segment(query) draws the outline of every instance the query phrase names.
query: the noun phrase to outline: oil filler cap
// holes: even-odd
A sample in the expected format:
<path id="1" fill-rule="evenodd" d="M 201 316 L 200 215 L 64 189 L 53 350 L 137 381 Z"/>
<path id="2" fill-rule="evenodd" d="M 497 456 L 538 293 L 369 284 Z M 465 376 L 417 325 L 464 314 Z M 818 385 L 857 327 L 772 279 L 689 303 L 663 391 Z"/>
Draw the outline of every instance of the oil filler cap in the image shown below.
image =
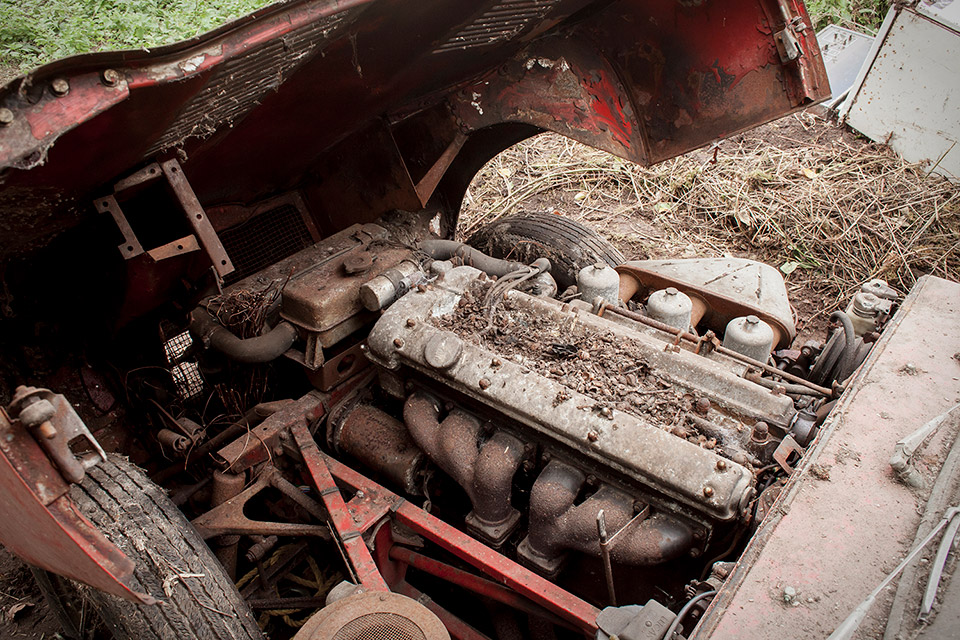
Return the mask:
<path id="1" fill-rule="evenodd" d="M 294 640 L 450 640 L 450 636 L 439 618 L 423 605 L 412 599 L 396 593 L 367 591 L 338 600 L 314 614 L 294 637 Z"/>

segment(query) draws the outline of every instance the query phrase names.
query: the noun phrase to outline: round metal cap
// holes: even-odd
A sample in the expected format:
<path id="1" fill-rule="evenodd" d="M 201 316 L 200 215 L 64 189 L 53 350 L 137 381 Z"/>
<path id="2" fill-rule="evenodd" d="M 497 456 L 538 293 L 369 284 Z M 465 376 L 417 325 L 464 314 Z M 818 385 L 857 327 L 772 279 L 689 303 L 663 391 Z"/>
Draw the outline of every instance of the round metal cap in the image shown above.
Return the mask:
<path id="1" fill-rule="evenodd" d="M 419 602 L 399 594 L 384 592 L 366 592 L 339 600 L 314 614 L 294 637 L 294 640 L 449 640 L 450 636 L 438 617 Z"/>
<path id="2" fill-rule="evenodd" d="M 429 339 L 424 347 L 424 357 L 428 364 L 437 369 L 446 369 L 453 366 L 458 361 L 462 354 L 463 350 L 463 342 L 457 337 L 450 334 L 438 334 L 433 336 Z"/>

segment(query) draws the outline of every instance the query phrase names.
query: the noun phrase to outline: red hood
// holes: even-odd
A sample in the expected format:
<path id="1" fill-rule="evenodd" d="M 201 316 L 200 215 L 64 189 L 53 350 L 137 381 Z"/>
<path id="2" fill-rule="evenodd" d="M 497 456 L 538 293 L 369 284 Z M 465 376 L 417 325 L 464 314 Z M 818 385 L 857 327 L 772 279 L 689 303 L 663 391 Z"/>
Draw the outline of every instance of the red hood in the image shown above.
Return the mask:
<path id="1" fill-rule="evenodd" d="M 658 162 L 830 96 L 818 47 L 803 5 L 795 0 L 675 1 L 509 0 L 455 3 L 436 0 L 301 0 L 271 6 L 204 36 L 149 52 L 115 52 L 80 56 L 52 63 L 0 89 L 0 102 L 11 122 L 0 128 L 0 256 L 17 252 L 96 213 L 90 199 L 107 192 L 113 182 L 152 161 L 178 157 L 203 207 L 253 200 L 308 183 L 315 185 L 309 197 L 333 227 L 374 217 L 392 208 L 436 207 L 454 211 L 473 172 L 498 150 L 540 130 L 552 130 L 642 164 Z M 790 61 L 790 41 L 797 44 L 800 56 Z"/>

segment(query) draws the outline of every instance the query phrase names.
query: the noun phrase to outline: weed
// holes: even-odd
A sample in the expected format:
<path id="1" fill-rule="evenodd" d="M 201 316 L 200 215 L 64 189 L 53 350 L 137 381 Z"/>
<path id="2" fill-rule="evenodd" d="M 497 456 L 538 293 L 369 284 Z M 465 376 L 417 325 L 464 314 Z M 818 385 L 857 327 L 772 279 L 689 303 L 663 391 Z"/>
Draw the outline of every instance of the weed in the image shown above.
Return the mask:
<path id="1" fill-rule="evenodd" d="M 0 65 L 22 74 L 37 66 L 56 59 L 80 53 L 108 50 L 154 47 L 194 37 L 270 3 L 265 0 L 0 0 Z"/>

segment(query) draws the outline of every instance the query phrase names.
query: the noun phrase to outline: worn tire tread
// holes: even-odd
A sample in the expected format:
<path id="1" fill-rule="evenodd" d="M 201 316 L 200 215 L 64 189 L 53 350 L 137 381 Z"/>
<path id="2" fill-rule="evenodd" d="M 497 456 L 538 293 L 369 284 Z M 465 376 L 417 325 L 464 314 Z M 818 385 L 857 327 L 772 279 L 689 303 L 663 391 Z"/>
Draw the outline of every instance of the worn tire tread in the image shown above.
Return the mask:
<path id="1" fill-rule="evenodd" d="M 508 257 L 527 262 L 542 256 L 549 258 L 552 264 L 551 273 L 561 288 L 575 284 L 578 271 L 585 266 L 601 261 L 613 266 L 621 265 L 625 260 L 623 256 L 613 245 L 594 230 L 581 223 L 556 214 L 524 212 L 499 219 L 480 228 L 468 239 L 467 244 L 498 258 Z"/>
<path id="2" fill-rule="evenodd" d="M 117 640 L 184 640 L 198 638 L 213 640 L 262 640 L 263 636 L 248 608 L 210 550 L 163 490 L 148 479 L 132 464 L 123 459 L 112 458 L 89 471 L 83 482 L 72 487 L 71 496 L 82 512 L 115 544 L 135 562 L 135 568 L 130 587 L 151 595 L 164 603 L 157 606 L 143 606 L 91 589 L 84 590 Z M 170 597 L 164 593 L 164 579 L 176 573 L 203 574 L 204 578 L 184 578 L 168 582 Z M 232 613 L 229 617 L 211 609 Z"/>

